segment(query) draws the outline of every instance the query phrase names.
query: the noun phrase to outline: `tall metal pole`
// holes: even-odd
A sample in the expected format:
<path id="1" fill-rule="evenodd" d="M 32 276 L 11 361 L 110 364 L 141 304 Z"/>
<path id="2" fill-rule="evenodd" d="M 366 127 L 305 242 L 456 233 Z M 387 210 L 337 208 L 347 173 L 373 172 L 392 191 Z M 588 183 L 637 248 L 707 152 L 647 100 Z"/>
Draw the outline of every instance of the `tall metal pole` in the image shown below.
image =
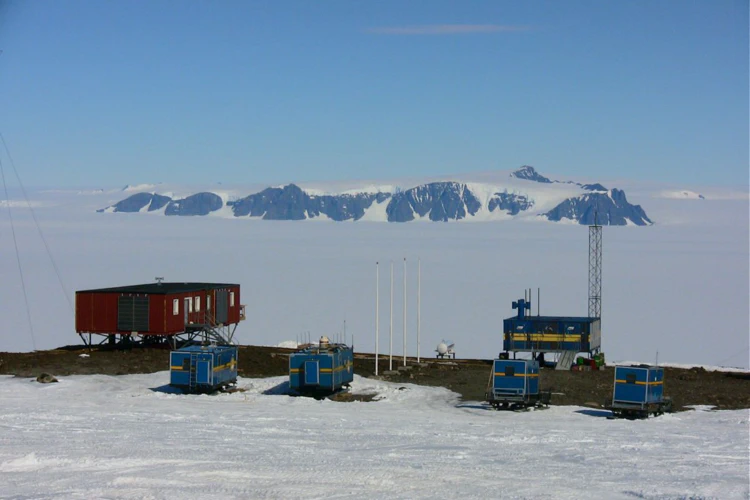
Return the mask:
<path id="1" fill-rule="evenodd" d="M 597 217 L 595 213 L 595 224 L 589 227 L 589 299 L 588 316 L 594 318 L 601 318 L 602 268 L 602 226 L 597 224 Z"/>
<path id="2" fill-rule="evenodd" d="M 389 330 L 390 336 L 389 365 L 389 370 L 393 371 L 393 261 L 391 261 L 390 266 L 390 326 Z"/>
<path id="3" fill-rule="evenodd" d="M 379 340 L 379 264 L 380 263 L 376 262 L 376 305 L 375 314 L 376 318 L 375 325 L 375 375 L 378 376 L 378 362 Z"/>
<path id="4" fill-rule="evenodd" d="M 417 363 L 420 363 L 420 352 L 421 316 L 421 258 L 418 258 L 418 284 L 417 307 Z"/>
<path id="5" fill-rule="evenodd" d="M 407 344 L 406 340 L 407 336 L 406 323 L 407 297 L 406 292 L 407 292 L 406 285 L 406 258 L 404 258 L 403 281 L 403 298 L 404 302 L 403 311 L 403 365 L 406 366 L 407 362 Z"/>

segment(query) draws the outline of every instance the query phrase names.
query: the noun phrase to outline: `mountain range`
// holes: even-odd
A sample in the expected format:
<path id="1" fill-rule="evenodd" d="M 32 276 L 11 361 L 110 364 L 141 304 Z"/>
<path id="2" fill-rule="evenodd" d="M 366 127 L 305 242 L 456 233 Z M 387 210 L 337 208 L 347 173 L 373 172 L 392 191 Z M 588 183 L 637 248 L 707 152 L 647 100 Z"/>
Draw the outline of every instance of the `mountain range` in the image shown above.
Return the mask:
<path id="1" fill-rule="evenodd" d="M 279 187 L 269 187 L 259 192 L 243 196 L 231 195 L 225 192 L 204 191 L 182 197 L 173 197 L 172 193 L 138 192 L 110 206 L 96 211 L 124 213 L 148 212 L 174 216 L 199 216 L 216 215 L 241 218 L 258 218 L 266 220 L 301 220 L 323 218 L 335 221 L 356 221 L 363 220 L 397 222 L 421 220 L 441 222 L 465 220 L 498 220 L 520 218 L 539 218 L 557 222 L 570 222 L 587 225 L 596 222 L 603 225 L 649 225 L 653 223 L 641 207 L 628 202 L 624 191 L 617 189 L 610 190 L 599 184 L 554 181 L 542 175 L 530 166 L 524 166 L 510 173 L 507 181 L 494 184 L 450 181 L 429 182 L 405 189 L 388 187 L 353 190 L 336 193 L 325 193 L 291 184 Z"/>

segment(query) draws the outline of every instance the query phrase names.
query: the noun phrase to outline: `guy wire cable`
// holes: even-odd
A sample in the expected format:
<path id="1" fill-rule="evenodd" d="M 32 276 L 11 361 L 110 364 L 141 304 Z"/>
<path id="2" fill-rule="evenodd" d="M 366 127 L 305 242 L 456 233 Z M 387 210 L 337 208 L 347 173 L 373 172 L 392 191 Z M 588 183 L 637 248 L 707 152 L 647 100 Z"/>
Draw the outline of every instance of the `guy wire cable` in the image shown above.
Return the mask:
<path id="1" fill-rule="evenodd" d="M 10 203 L 4 171 L 1 157 L 0 160 L 0 176 L 2 179 L 5 196 L 10 222 L 12 237 L 15 249 L 16 257 L 22 288 L 26 309 L 27 316 L 31 337 L 33 350 L 36 351 L 36 344 L 28 299 L 20 257 L 15 230 Z"/>
<path id="2" fill-rule="evenodd" d="M 63 281 L 58 267 L 47 242 L 32 206 L 30 202 L 26 191 L 16 167 L 2 132 L 0 132 L 0 140 L 2 143 L 23 195 L 37 230 L 42 241 L 64 295 L 69 306 L 71 313 L 74 313 L 74 307 Z"/>

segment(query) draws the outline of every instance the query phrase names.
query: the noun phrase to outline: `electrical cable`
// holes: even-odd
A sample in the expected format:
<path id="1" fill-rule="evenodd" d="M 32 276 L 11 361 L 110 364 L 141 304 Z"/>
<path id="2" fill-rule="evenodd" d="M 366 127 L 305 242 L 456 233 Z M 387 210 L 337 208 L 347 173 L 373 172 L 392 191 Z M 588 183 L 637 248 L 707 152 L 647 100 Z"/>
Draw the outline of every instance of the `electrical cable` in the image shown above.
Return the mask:
<path id="1" fill-rule="evenodd" d="M 724 363 L 741 355 L 746 355 L 749 353 L 750 349 L 750 344 L 748 344 L 744 349 L 728 357 L 721 360 L 716 363 L 718 366 L 722 366 L 722 363 Z"/>
<path id="2" fill-rule="evenodd" d="M 10 200 L 7 187 L 2 161 L 0 158 L 0 176 L 2 179 L 5 196 L 10 222 L 12 237 L 15 249 L 16 257 L 22 288 L 26 309 L 28 323 L 30 331 L 33 350 L 36 351 L 36 345 L 28 298 L 18 247 L 16 234 L 13 219 Z"/>
<path id="3" fill-rule="evenodd" d="M 71 313 L 74 313 L 74 307 L 63 281 L 58 267 L 45 237 L 43 233 L 24 186 L 21 180 L 10 152 L 2 132 L 0 132 L 0 140 L 2 143 L 21 190 L 39 235 L 44 245 L 45 249 L 67 302 Z"/>

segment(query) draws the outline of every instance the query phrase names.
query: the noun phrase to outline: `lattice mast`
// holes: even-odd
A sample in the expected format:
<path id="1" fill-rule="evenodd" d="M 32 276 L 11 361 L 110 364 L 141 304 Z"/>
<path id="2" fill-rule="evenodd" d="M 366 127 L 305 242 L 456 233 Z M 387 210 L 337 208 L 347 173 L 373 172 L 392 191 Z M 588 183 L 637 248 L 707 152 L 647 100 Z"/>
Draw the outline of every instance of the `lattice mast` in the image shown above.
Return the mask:
<path id="1" fill-rule="evenodd" d="M 588 283 L 589 287 L 588 310 L 588 317 L 601 318 L 602 278 L 602 226 L 598 224 L 597 216 L 595 213 L 595 218 L 594 225 L 589 226 L 589 278 Z"/>

